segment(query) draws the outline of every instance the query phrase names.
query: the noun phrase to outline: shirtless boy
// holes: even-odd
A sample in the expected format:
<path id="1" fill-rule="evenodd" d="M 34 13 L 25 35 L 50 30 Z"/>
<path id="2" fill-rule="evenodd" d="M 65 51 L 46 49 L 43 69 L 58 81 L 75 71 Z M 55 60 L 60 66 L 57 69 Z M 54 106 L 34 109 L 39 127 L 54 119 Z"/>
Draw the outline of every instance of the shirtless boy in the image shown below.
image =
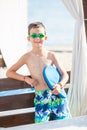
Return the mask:
<path id="1" fill-rule="evenodd" d="M 42 122 L 49 121 L 50 117 L 51 112 L 53 116 L 53 119 L 57 120 L 58 119 L 62 119 L 69 118 L 70 116 L 70 114 L 66 98 L 58 98 L 57 95 L 60 91 L 61 89 L 66 83 L 68 79 L 68 75 L 66 71 L 60 63 L 55 53 L 50 51 L 46 50 L 44 46 L 45 42 L 47 39 L 46 30 L 44 25 L 40 22 L 34 22 L 36 23 L 31 23 L 28 27 L 28 36 L 27 38 L 30 43 L 31 41 L 32 46 L 32 50 L 29 52 L 25 54 L 10 68 L 8 70 L 6 74 L 7 76 L 8 77 L 23 81 L 29 84 L 35 88 L 35 96 L 34 100 L 35 110 L 35 122 L 37 123 Z M 43 68 L 47 65 L 55 65 L 60 71 L 62 75 L 62 78 L 59 84 L 57 84 L 53 87 L 56 88 L 52 91 L 49 89 L 43 78 Z M 24 65 L 25 63 L 28 68 L 32 78 L 22 75 L 18 73 L 17 72 L 18 69 Z"/>

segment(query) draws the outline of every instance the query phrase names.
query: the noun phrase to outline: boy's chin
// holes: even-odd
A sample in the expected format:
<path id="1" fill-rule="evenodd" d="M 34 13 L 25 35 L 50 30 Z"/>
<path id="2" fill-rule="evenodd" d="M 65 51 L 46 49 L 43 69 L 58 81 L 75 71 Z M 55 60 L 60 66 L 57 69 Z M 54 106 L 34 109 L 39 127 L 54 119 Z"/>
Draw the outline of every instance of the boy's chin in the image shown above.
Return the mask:
<path id="1" fill-rule="evenodd" d="M 41 43 L 35 43 L 34 45 L 38 47 L 44 45 Z"/>

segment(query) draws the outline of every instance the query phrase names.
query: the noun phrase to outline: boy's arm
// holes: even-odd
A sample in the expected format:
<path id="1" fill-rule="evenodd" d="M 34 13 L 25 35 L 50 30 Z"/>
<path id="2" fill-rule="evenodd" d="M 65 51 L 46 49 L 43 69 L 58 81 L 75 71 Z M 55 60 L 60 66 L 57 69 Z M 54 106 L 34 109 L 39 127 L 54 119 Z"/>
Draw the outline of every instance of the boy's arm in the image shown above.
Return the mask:
<path id="1" fill-rule="evenodd" d="M 63 67 L 59 61 L 58 57 L 53 53 L 52 56 L 53 63 L 59 70 L 62 75 L 62 78 L 59 84 L 61 88 L 67 83 L 69 77 L 67 72 L 64 67 Z"/>
<path id="2" fill-rule="evenodd" d="M 60 92 L 63 87 L 67 82 L 69 77 L 65 69 L 61 64 L 59 61 L 57 56 L 53 53 L 52 54 L 52 59 L 53 63 L 58 69 L 62 75 L 61 81 L 57 84 L 54 85 L 54 90 L 52 90 L 52 93 L 56 95 L 59 93 L 60 93 Z"/>
<path id="3" fill-rule="evenodd" d="M 10 68 L 8 70 L 6 73 L 6 76 L 10 78 L 12 78 L 18 80 L 23 81 L 31 85 L 32 86 L 36 86 L 38 84 L 37 80 L 31 78 L 27 76 L 25 76 L 21 74 L 17 73 L 17 70 L 21 68 L 25 63 L 26 65 L 26 56 L 25 55 L 23 56 Z"/>
<path id="4" fill-rule="evenodd" d="M 7 70 L 6 75 L 7 77 L 19 80 L 24 81 L 24 75 L 17 73 L 17 70 L 21 68 L 25 63 L 25 56 L 23 56 L 13 65 L 11 66 L 13 67 L 11 67 Z"/>

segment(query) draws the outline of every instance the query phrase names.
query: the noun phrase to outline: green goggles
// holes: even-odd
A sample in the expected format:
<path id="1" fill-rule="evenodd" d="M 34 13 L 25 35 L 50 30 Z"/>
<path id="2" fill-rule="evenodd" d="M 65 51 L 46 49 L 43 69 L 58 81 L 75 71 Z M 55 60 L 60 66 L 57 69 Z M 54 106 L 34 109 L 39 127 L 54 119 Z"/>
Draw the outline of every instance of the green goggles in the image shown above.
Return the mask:
<path id="1" fill-rule="evenodd" d="M 41 33 L 38 34 L 34 33 L 29 35 L 31 38 L 35 38 L 39 37 L 40 39 L 45 37 L 45 35 Z"/>

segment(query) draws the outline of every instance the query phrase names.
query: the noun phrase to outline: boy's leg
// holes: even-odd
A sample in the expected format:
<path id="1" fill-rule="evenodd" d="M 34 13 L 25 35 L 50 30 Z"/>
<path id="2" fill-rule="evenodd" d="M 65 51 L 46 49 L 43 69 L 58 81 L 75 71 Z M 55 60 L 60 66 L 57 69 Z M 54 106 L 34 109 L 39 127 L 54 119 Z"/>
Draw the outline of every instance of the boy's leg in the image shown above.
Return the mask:
<path id="1" fill-rule="evenodd" d="M 56 120 L 70 118 L 71 116 L 70 111 L 68 106 L 67 99 L 68 98 L 58 98 L 57 96 L 53 95 L 52 98 L 52 109 L 53 119 Z"/>
<path id="2" fill-rule="evenodd" d="M 35 106 L 35 123 L 37 123 L 49 121 L 50 115 L 50 107 L 51 97 L 50 99 L 51 95 L 50 97 L 50 91 L 49 90 L 46 90 L 42 91 L 36 91 L 35 94 L 34 104 Z"/>

